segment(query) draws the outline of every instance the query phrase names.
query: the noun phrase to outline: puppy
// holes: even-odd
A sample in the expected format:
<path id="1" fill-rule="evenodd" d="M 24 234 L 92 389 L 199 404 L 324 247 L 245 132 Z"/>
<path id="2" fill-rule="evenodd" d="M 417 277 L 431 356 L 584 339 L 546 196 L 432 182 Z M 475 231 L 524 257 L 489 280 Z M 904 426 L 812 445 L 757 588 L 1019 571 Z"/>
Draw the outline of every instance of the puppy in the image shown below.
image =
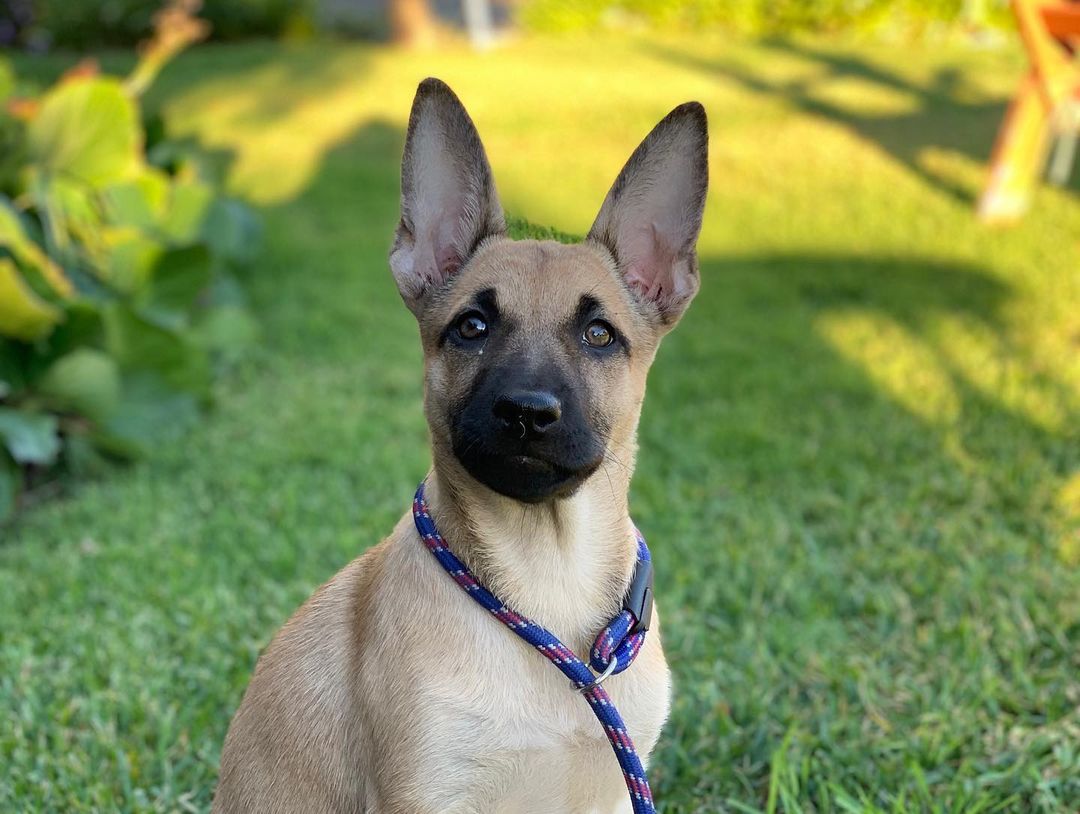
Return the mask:
<path id="1" fill-rule="evenodd" d="M 636 451 L 636 432 L 648 371 L 663 335 L 675 325 L 699 287 L 696 253 L 707 183 L 707 126 L 700 104 L 683 104 L 663 119 L 636 150 L 614 183 L 584 243 L 509 239 L 486 154 L 469 115 L 445 83 L 428 78 L 418 88 L 409 122 L 402 167 L 401 217 L 389 259 L 402 299 L 418 320 L 424 355 L 424 410 L 430 429 L 433 464 L 425 486 L 431 516 L 450 549 L 508 606 L 548 628 L 576 653 L 586 653 L 598 632 L 620 609 L 635 567 L 637 545 L 626 499 Z M 214 812 L 369 812 L 381 814 L 452 812 L 630 812 L 623 776 L 602 728 L 566 678 L 473 601 L 426 550 L 408 511 L 388 538 L 345 567 L 299 608 L 262 655 L 224 744 Z M 655 745 L 669 709 L 670 680 L 655 619 L 634 665 L 605 684 L 644 760 Z"/>

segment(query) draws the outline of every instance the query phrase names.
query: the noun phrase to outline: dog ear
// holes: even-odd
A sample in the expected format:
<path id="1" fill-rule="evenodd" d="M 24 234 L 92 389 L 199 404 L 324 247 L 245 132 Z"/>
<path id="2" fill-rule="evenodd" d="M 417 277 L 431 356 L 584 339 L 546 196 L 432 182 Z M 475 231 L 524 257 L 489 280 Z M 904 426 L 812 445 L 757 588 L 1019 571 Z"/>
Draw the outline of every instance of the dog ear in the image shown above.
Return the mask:
<path id="1" fill-rule="evenodd" d="M 403 298 L 411 310 L 416 311 L 426 293 L 441 286 L 464 265 L 481 241 L 489 236 L 505 232 L 505 222 L 484 148 L 472 120 L 452 90 L 439 79 L 429 78 L 420 83 L 412 106 L 404 150 L 401 178 L 401 216 L 389 258 L 391 269 Z"/>
<path id="2" fill-rule="evenodd" d="M 708 179 L 708 141 L 706 113 L 700 103 L 690 102 L 673 109 L 652 131 L 636 149 L 611 188 L 587 237 L 611 251 L 618 269 L 630 291 L 666 330 L 675 324 L 699 288 L 696 243 L 700 231 Z"/>

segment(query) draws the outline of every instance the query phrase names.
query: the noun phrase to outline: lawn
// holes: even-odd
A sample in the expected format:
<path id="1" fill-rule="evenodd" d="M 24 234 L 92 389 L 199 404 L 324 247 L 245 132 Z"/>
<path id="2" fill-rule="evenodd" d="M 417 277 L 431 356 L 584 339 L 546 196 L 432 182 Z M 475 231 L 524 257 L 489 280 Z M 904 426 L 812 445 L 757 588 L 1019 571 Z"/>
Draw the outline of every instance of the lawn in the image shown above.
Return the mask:
<path id="1" fill-rule="evenodd" d="M 989 232 L 971 217 L 995 128 L 1023 64 L 1018 53 L 965 47 L 675 39 L 527 42 L 480 56 L 461 49 L 424 57 L 355 44 L 202 46 L 169 68 L 151 99 L 171 124 L 231 158 L 230 187 L 262 207 L 266 250 L 246 279 L 263 332 L 258 348 L 219 383 L 215 409 L 202 426 L 135 467 L 116 470 L 34 506 L 0 536 L 0 811 L 206 811 L 210 802 L 222 738 L 262 646 L 312 589 L 390 530 L 428 466 L 417 334 L 384 261 L 397 215 L 398 164 L 413 87 L 426 74 L 442 76 L 461 94 L 484 136 L 507 210 L 533 222 L 583 234 L 622 162 L 655 121 L 678 102 L 699 98 L 711 114 L 712 183 L 700 247 L 703 291 L 661 352 L 650 381 L 631 505 L 653 551 L 676 690 L 673 714 L 653 760 L 652 777 L 662 812 L 1074 812 L 1080 809 L 1080 214 L 1075 190 L 1042 190 L 1030 217 L 1015 229 Z M 22 66 L 47 75 L 59 60 Z"/>

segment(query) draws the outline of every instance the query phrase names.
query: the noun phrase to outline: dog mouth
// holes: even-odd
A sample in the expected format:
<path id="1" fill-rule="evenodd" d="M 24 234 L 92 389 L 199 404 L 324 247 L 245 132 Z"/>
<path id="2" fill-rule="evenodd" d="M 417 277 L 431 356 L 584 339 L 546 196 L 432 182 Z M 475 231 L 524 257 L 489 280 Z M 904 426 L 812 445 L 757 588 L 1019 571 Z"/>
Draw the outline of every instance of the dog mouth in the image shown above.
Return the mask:
<path id="1" fill-rule="evenodd" d="M 526 469 L 531 469 L 541 471 L 547 471 L 556 472 L 561 468 L 556 465 L 541 458 L 531 455 L 524 454 L 522 455 L 514 455 L 508 456 L 509 463 L 515 466 L 519 466 Z"/>
<path id="2" fill-rule="evenodd" d="M 536 451 L 518 450 L 501 452 L 483 448 L 477 444 L 466 445 L 461 449 L 455 444 L 455 455 L 471 476 L 495 492 L 525 503 L 537 503 L 571 496 L 584 481 L 599 467 L 601 459 L 570 463 L 556 461 Z"/>

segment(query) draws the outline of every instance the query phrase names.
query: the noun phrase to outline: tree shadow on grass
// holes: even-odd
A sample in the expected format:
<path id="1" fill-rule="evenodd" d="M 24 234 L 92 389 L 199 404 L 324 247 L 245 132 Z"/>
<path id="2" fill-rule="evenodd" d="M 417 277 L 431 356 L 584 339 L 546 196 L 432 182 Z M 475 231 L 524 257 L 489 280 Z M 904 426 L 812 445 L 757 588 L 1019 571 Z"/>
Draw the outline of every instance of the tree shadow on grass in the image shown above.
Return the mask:
<path id="1" fill-rule="evenodd" d="M 759 803 L 767 786 L 772 754 L 790 728 L 832 732 L 840 745 L 915 762 L 917 746 L 863 732 L 862 697 L 851 690 L 853 673 L 871 690 L 895 676 L 914 676 L 909 684 L 934 703 L 938 661 L 963 666 L 949 677 L 952 726 L 975 757 L 991 749 L 964 711 L 976 706 L 963 684 L 971 658 L 932 638 L 942 628 L 935 601 L 944 596 L 978 614 L 987 596 L 1008 596 L 1026 583 L 1026 563 L 1046 546 L 1045 492 L 1074 461 L 1076 449 L 974 381 L 951 352 L 943 321 L 968 326 L 1022 368 L 1033 360 L 1008 334 L 1009 286 L 986 270 L 923 258 L 769 254 L 702 258 L 703 291 L 684 322 L 664 344 L 646 399 L 634 506 L 657 554 L 665 640 L 677 678 L 676 709 L 655 761 L 657 790 L 671 812 L 719 808 L 729 796 Z M 81 664 L 111 678 L 107 689 L 86 689 L 78 673 L 42 669 L 42 720 L 72 714 L 99 758 L 93 770 L 116 796 L 133 794 L 128 755 L 165 755 L 141 764 L 138 784 L 204 807 L 209 803 L 222 738 L 261 645 L 313 587 L 390 529 L 426 464 L 418 333 L 394 286 L 385 258 L 398 212 L 398 176 L 403 134 L 399 124 L 369 120 L 323 150 L 296 196 L 265 208 L 266 244 L 261 263 L 244 274 L 264 335 L 259 361 L 225 387 L 221 411 L 191 438 L 108 487 L 120 520 L 100 516 L 102 500 L 72 506 L 79 524 L 106 541 L 104 558 L 79 554 L 74 543 L 57 544 L 74 577 L 55 580 L 53 555 L 19 554 L 36 592 L 18 597 L 30 611 L 31 643 L 72 627 L 87 651 L 75 651 Z M 956 407 L 940 421 L 874 370 L 889 354 L 859 355 L 877 329 L 892 329 L 898 353 L 932 366 Z M 822 749 L 815 771 L 850 772 L 851 783 L 871 789 L 883 781 L 857 773 L 875 763 Z M 244 100 L 234 113 L 273 127 L 288 111 L 278 99 L 267 109 Z M 117 729 L 102 731 L 66 699 L 86 693 Z M 920 722 L 887 698 L 879 703 L 901 731 Z M 883 677 L 859 674 L 864 649 L 880 656 Z M 1045 597 L 1067 585 L 1048 576 L 1038 586 Z M 954 572 L 977 567 L 984 578 L 961 583 Z M 1034 642 L 1043 661 L 1060 658 L 1045 641 Z M 141 639 L 131 637 L 131 608 L 139 609 Z M 921 644 L 906 612 L 931 639 Z M 844 335 L 849 321 L 865 332 Z"/>
<path id="2" fill-rule="evenodd" d="M 758 803 L 767 786 L 774 751 L 792 727 L 833 733 L 840 746 L 917 762 L 917 746 L 864 732 L 863 697 L 851 690 L 853 673 L 871 691 L 898 677 L 933 705 L 938 682 L 957 700 L 954 729 L 975 758 L 989 751 L 965 682 L 972 654 L 937 632 L 973 624 L 993 596 L 1010 597 L 1027 582 L 1031 560 L 1048 554 L 1047 500 L 1060 476 L 1075 464 L 1076 448 L 979 380 L 951 343 L 950 326 L 1019 368 L 1035 367 L 1031 352 L 1009 332 L 1010 286 L 986 269 L 920 257 L 767 254 L 702 257 L 703 290 L 684 323 L 667 339 L 649 384 L 634 493 L 635 511 L 657 553 L 666 642 L 677 677 L 676 709 L 655 762 L 658 791 L 671 811 L 697 811 L 733 796 Z M 194 533 L 185 542 L 203 575 L 186 594 L 208 603 L 236 594 L 251 612 L 210 614 L 223 632 L 190 656 L 228 678 L 202 703 L 216 732 L 200 728 L 208 778 L 230 714 L 247 680 L 256 649 L 312 587 L 389 530 L 427 460 L 416 325 L 399 298 L 385 260 L 399 205 L 400 123 L 367 120 L 318 145 L 310 171 L 287 197 L 264 208 L 267 244 L 260 264 L 245 276 L 264 334 L 263 359 L 192 453 L 214 461 L 193 474 L 200 491 L 230 497 L 202 524 L 223 530 L 239 544 L 222 547 L 222 534 Z M 1003 109 L 998 103 L 959 104 L 951 96 L 956 77 L 942 72 L 928 90 L 856 59 L 804 49 L 798 54 L 822 65 L 827 75 L 853 75 L 917 97 L 918 109 L 898 116 L 861 116 L 814 96 L 812 82 L 773 83 L 737 66 L 668 52 L 661 55 L 842 122 L 939 187 L 948 182 L 925 173 L 918 156 L 927 142 L 982 160 Z M 348 58 L 266 97 L 282 73 L 254 52 L 247 78 L 233 74 L 199 88 L 195 101 L 211 104 L 222 82 L 256 81 L 264 91 L 236 101 L 223 115 L 270 130 L 296 121 L 289 102 L 354 68 Z M 883 781 L 857 772 L 874 763 L 823 749 L 822 771 L 850 772 L 854 785 L 870 789 Z M 920 709 L 886 697 L 879 705 L 903 730 L 921 725 Z M 1039 587 L 1045 596 L 1063 591 L 1067 583 L 1046 578 Z M 880 658 L 880 674 L 862 668 L 864 651 Z M 973 651 L 996 671 L 989 646 L 979 642 Z M 189 470 L 186 458 L 175 463 L 179 479 Z M 269 489 L 272 523 L 255 522 L 266 513 Z M 999 614 L 988 623 L 1008 629 Z"/>
<path id="3" fill-rule="evenodd" d="M 675 711 L 656 761 L 658 792 L 677 811 L 693 811 L 695 800 L 733 798 L 762 805 L 784 736 L 801 732 L 812 773 L 799 798 L 819 800 L 816 782 L 844 775 L 844 787 L 886 800 L 921 794 L 914 786 L 904 788 L 926 721 L 940 714 L 938 693 L 953 697 L 952 720 L 942 731 L 963 745 L 959 774 L 997 759 L 978 711 L 982 703 L 1013 705 L 1029 691 L 1030 677 L 1001 671 L 999 659 L 1032 660 L 1045 639 L 1061 638 L 1042 665 L 1066 664 L 1071 645 L 1064 614 L 1076 583 L 1058 559 L 1052 500 L 1063 478 L 1080 466 L 1080 439 L 1068 426 L 1049 429 L 978 378 L 983 358 L 1003 368 L 1040 368 L 1029 349 L 1012 338 L 1006 314 L 1015 295 L 1010 286 L 978 267 L 917 257 L 775 254 L 702 258 L 703 289 L 684 322 L 665 342 L 649 386 L 641 432 L 642 448 L 634 489 L 636 519 L 656 541 L 667 650 L 676 675 Z M 1042 704 L 1065 703 L 1050 679 L 1032 717 L 1007 715 L 1018 727 L 1043 725 Z M 1061 381 L 1041 381 L 1045 396 L 1076 412 Z M 1015 633 L 1016 607 L 1031 613 L 1039 636 Z M 887 720 L 887 726 L 866 726 L 868 697 Z M 948 786 L 953 775 L 928 758 L 922 767 Z M 888 730 L 895 725 L 911 733 L 901 750 Z M 999 681 L 987 702 L 979 670 Z M 953 347 L 958 334 L 975 338 L 977 347 Z M 710 760 L 726 767 L 714 776 L 700 773 Z M 1023 785 L 1018 799 L 1028 800 L 1035 790 Z M 993 645 L 974 631 L 994 630 Z M 862 754 L 878 755 L 867 773 Z"/>
<path id="4" fill-rule="evenodd" d="M 731 59 L 703 57 L 656 45 L 653 52 L 663 59 L 715 77 L 731 80 L 756 93 L 782 98 L 797 109 L 842 124 L 856 134 L 879 147 L 932 186 L 969 205 L 979 192 L 928 166 L 924 154 L 928 147 L 959 154 L 985 165 L 1005 111 L 1005 101 L 968 100 L 960 91 L 964 90 L 964 74 L 951 67 L 940 68 L 928 83 L 918 83 L 860 57 L 800 42 L 779 39 L 764 41 L 763 46 L 787 57 L 795 57 L 809 62 L 817 69 L 810 74 L 790 79 L 771 79 Z M 914 110 L 876 114 L 830 101 L 821 91 L 833 81 L 855 78 L 915 100 Z"/>
<path id="5" fill-rule="evenodd" d="M 671 341 L 690 344 L 691 359 L 674 358 L 673 367 L 703 370 L 715 376 L 697 378 L 703 394 L 717 382 L 738 382 L 744 362 L 737 354 L 753 351 L 753 365 L 769 372 L 761 381 L 779 383 L 779 392 L 757 391 L 753 394 L 799 426 L 811 420 L 818 409 L 829 411 L 829 385 L 842 382 L 842 390 L 889 406 L 887 422 L 906 421 L 912 434 L 940 436 L 949 433 L 986 465 L 1003 464 L 992 451 L 1005 440 L 1024 440 L 1036 449 L 1046 450 L 1063 437 L 1034 421 L 1021 409 L 1004 402 L 963 356 L 974 351 L 987 353 L 986 363 L 1029 370 L 1040 367 L 1021 339 L 1014 336 L 1004 315 L 1014 294 L 1000 277 L 973 266 L 923 257 L 880 257 L 853 255 L 817 255 L 809 254 L 703 258 L 703 293 L 682 330 L 693 336 L 680 340 L 678 330 Z M 1072 405 L 1064 382 L 1046 376 L 1039 383 L 1046 396 L 1067 411 Z M 942 399 L 942 404 L 922 407 L 903 393 L 906 385 Z M 976 348 L 956 348 L 950 339 L 958 333 L 972 337 Z M 813 401 L 786 402 L 795 391 L 817 396 Z M 722 354 L 712 357 L 706 342 L 715 341 Z M 715 320 L 713 331 L 702 330 L 699 320 Z M 845 321 L 857 324 L 855 330 L 845 331 Z M 722 356 L 725 347 L 732 348 L 732 359 Z M 892 369 L 874 370 L 877 363 Z M 882 342 L 877 350 L 866 345 Z"/>
<path id="6" fill-rule="evenodd" d="M 765 447 L 788 454 L 760 456 L 775 467 L 771 473 L 784 481 L 798 465 L 814 466 L 815 456 L 805 459 L 801 438 L 820 436 L 822 456 L 841 477 L 846 453 L 871 466 L 875 460 L 963 470 L 973 477 L 981 473 L 1022 505 L 1033 529 L 1044 523 L 1045 494 L 1033 505 L 1023 490 L 1042 488 L 1039 477 L 1062 478 L 1076 462 L 1064 450 L 1065 432 L 1048 427 L 995 391 L 994 375 L 981 376 L 986 364 L 1005 370 L 1035 371 L 1041 368 L 1029 347 L 1010 331 L 1004 315 L 1013 293 L 1001 278 L 976 267 L 915 256 L 884 258 L 849 255 L 780 255 L 703 258 L 703 290 L 685 323 L 666 342 L 677 347 L 660 363 L 655 379 L 667 393 L 649 398 L 669 400 L 674 422 L 701 434 L 700 441 L 707 444 L 711 433 L 734 440 L 747 438 L 738 426 L 687 420 L 703 404 L 717 403 L 723 413 L 739 415 L 738 400 L 756 405 L 747 415 Z M 1045 374 L 1022 382 L 1065 415 L 1077 409 L 1065 383 Z M 878 474 L 889 479 L 895 474 L 882 464 Z M 665 422 L 658 447 L 665 432 L 681 433 Z"/>

